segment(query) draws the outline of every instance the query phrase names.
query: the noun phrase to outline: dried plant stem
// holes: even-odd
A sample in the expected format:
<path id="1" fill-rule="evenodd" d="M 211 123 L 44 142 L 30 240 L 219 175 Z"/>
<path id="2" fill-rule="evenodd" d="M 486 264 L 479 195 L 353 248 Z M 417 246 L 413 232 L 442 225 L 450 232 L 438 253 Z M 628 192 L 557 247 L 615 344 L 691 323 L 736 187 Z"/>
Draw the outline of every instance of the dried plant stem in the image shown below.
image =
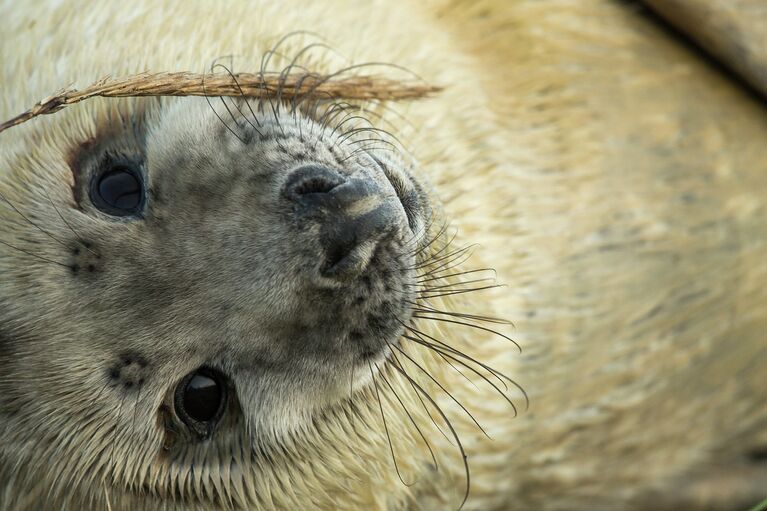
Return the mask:
<path id="1" fill-rule="evenodd" d="M 69 105 L 94 97 L 189 96 L 242 96 L 250 98 L 263 98 L 276 97 L 278 90 L 283 100 L 306 95 L 326 99 L 367 100 L 407 100 L 423 98 L 441 91 L 440 87 L 419 83 L 413 84 L 381 77 L 363 76 L 329 79 L 328 75 L 299 73 L 284 75 L 272 73 L 262 75 L 254 73 L 216 74 L 204 74 L 185 72 L 164 72 L 160 73 L 143 73 L 115 79 L 105 78 L 82 90 L 72 89 L 64 90 L 40 101 L 28 110 L 0 124 L 0 132 L 27 121 L 36 116 L 54 113 Z"/>

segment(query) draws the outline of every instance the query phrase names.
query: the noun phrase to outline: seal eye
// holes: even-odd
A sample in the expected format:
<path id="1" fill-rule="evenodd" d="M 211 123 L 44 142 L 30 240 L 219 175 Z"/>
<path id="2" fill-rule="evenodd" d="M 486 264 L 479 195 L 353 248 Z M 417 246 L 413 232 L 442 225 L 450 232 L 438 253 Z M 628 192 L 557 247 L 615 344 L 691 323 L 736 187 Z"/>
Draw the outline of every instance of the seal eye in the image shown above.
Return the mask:
<path id="1" fill-rule="evenodd" d="M 130 216 L 139 214 L 143 207 L 145 193 L 140 171 L 134 164 L 121 162 L 104 165 L 104 170 L 93 178 L 90 195 L 93 204 L 102 211 L 113 216 Z"/>
<path id="2" fill-rule="evenodd" d="M 223 414 L 226 400 L 226 388 L 223 377 L 217 372 L 209 368 L 201 368 L 186 376 L 176 388 L 174 400 L 175 411 L 179 418 L 193 431 L 201 437 L 209 437 L 216 424 Z"/>

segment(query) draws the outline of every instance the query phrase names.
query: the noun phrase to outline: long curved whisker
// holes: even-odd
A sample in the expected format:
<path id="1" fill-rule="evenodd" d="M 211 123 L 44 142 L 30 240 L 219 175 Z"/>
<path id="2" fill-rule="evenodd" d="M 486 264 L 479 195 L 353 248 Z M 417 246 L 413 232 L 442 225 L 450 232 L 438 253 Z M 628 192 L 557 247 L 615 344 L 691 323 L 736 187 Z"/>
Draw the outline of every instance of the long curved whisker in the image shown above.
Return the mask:
<path id="1" fill-rule="evenodd" d="M 478 371 L 478 370 L 462 360 L 439 348 L 439 346 L 426 342 L 421 341 L 409 336 L 405 336 L 405 338 L 422 346 L 433 351 L 444 359 L 451 359 L 474 373 L 482 379 L 496 391 L 511 407 L 514 413 L 514 417 L 517 417 L 518 413 L 517 407 L 507 395 L 485 375 Z M 472 381 L 456 367 L 448 361 L 451 366 L 469 381 L 476 386 L 473 381 Z M 504 383 L 505 388 L 508 392 L 508 388 Z"/>
<path id="2" fill-rule="evenodd" d="M 418 319 L 438 321 L 460 325 L 481 330 L 498 336 L 514 344 L 520 353 L 523 353 L 520 345 L 510 337 L 495 330 L 471 323 L 443 318 L 414 314 L 413 317 Z"/>
<path id="3" fill-rule="evenodd" d="M 463 313 L 440 310 L 421 303 L 409 301 L 410 304 L 417 308 L 412 309 L 414 312 L 432 314 L 437 314 L 444 315 L 477 321 L 495 324 L 512 325 L 510 321 L 501 318 Z M 465 290 L 469 292 L 474 290 Z M 482 290 L 486 288 L 478 288 Z"/>
<path id="4" fill-rule="evenodd" d="M 428 282 L 436 280 L 440 280 L 472 274 L 483 272 L 495 272 L 495 270 L 491 268 L 478 268 L 454 273 L 445 275 L 435 275 L 426 273 L 421 276 L 426 278 L 421 278 L 417 281 L 420 283 Z M 492 278 L 495 279 L 496 275 Z"/>
<path id="5" fill-rule="evenodd" d="M 205 86 L 205 73 L 203 73 L 201 85 L 202 85 L 204 96 L 207 103 L 210 108 L 223 125 L 225 126 L 228 131 L 244 144 L 246 145 L 245 140 L 240 137 L 224 120 L 213 106 L 209 96 L 207 94 Z"/>
<path id="6" fill-rule="evenodd" d="M 18 251 L 47 263 L 54 264 L 68 269 L 72 269 L 69 265 L 50 259 L 20 248 L 13 245 L 4 241 L 0 240 L 0 244 L 2 244 L 10 248 Z"/>
<path id="7" fill-rule="evenodd" d="M 480 366 L 491 374 L 508 390 L 508 387 L 504 381 L 504 378 L 513 384 L 515 383 L 512 379 L 488 365 L 481 362 L 459 350 L 415 328 L 405 325 L 405 328 L 411 332 L 423 343 L 430 344 L 424 337 L 428 339 L 445 350 L 450 352 L 462 358 L 464 358 Z M 404 336 L 410 340 L 418 341 L 407 336 L 405 333 Z"/>
<path id="8" fill-rule="evenodd" d="M 405 325 L 405 328 L 418 337 L 418 340 L 407 337 L 408 339 L 438 348 L 442 351 L 450 353 L 473 363 L 485 370 L 497 379 L 503 386 L 506 391 L 508 391 L 508 387 L 505 381 L 509 382 L 513 386 L 523 394 L 525 401 L 525 409 L 529 409 L 529 397 L 523 387 L 513 379 L 501 372 L 461 351 L 415 328 Z M 424 337 L 428 338 L 433 344 L 425 340 Z"/>
<path id="9" fill-rule="evenodd" d="M 459 507 L 459 511 L 463 508 L 469 496 L 471 483 L 470 474 L 470 470 L 466 453 L 460 438 L 452 424 L 444 412 L 430 395 L 401 368 L 395 363 L 391 363 L 392 366 L 409 381 L 413 384 L 418 391 L 427 399 L 441 416 L 450 430 L 452 435 L 456 442 L 459 450 L 462 457 L 466 479 L 466 487 L 463 501 Z"/>
<path id="10" fill-rule="evenodd" d="M 420 428 L 414 419 L 402 400 L 398 395 L 393 387 L 383 373 L 380 373 L 381 377 L 392 392 L 392 393 L 400 404 L 426 446 L 430 454 L 436 471 L 438 468 L 438 464 L 434 453 L 431 446 Z"/>
<path id="11" fill-rule="evenodd" d="M 421 365 L 400 348 L 395 345 L 395 349 L 412 363 L 430 379 L 461 408 L 487 438 L 490 438 L 487 433 L 481 425 L 474 417 L 465 406 L 448 391 L 441 382 L 440 382 L 434 377 Z"/>
<path id="12" fill-rule="evenodd" d="M 59 217 L 67 227 L 75 236 L 84 248 L 94 256 L 99 257 L 99 254 L 98 254 L 90 248 L 90 244 L 83 240 L 83 239 L 75 230 L 65 218 L 55 204 L 51 199 L 46 189 L 43 187 L 43 191 L 45 194 L 47 199 L 56 212 Z"/>
<path id="13" fill-rule="evenodd" d="M 44 234 L 59 244 L 67 248 L 69 247 L 62 241 L 40 226 L 31 220 L 14 205 L 10 200 L 6 198 L 4 194 L 0 193 L 0 197 L 18 214 L 26 221 L 37 229 Z"/>
<path id="14" fill-rule="evenodd" d="M 236 103 L 235 104 L 239 112 L 257 133 L 263 138 L 263 133 L 257 128 L 262 126 L 261 125 L 258 118 L 246 97 L 237 78 L 231 70 L 231 69 L 221 64 L 215 64 L 212 69 L 216 67 L 222 67 L 229 75 L 234 82 L 246 104 L 253 118 L 253 122 L 251 122 Z M 255 122 L 255 125 L 252 123 Z"/>
<path id="15" fill-rule="evenodd" d="M 416 483 L 406 483 L 403 478 L 398 465 L 394 451 L 393 445 L 387 424 L 379 391 L 378 383 L 377 381 L 370 362 L 368 362 L 369 367 L 372 379 L 373 379 L 375 391 L 380 411 L 383 424 L 396 472 L 402 484 L 409 487 Z"/>
<path id="16" fill-rule="evenodd" d="M 414 284 L 405 284 L 408 286 L 418 287 L 425 292 L 431 292 L 441 290 L 452 290 L 458 286 L 467 286 L 467 285 L 485 282 L 494 282 L 497 280 L 489 276 L 483 278 L 475 279 L 444 284 L 443 285 L 427 286 L 422 286 Z"/>

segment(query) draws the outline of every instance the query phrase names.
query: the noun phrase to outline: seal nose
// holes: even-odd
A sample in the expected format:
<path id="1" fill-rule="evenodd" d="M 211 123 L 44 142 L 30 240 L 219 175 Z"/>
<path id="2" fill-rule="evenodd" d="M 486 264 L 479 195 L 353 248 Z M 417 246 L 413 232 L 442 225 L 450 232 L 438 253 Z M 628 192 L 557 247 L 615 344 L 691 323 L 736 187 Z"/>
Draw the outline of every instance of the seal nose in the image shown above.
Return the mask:
<path id="1" fill-rule="evenodd" d="M 312 203 L 315 203 L 345 181 L 344 177 L 333 170 L 318 166 L 306 166 L 295 170 L 289 177 L 284 188 L 284 194 L 287 198 L 296 203 L 302 205 L 307 206 Z"/>
<path id="2" fill-rule="evenodd" d="M 301 220 L 318 222 L 320 226 L 320 243 L 324 252 L 323 276 L 341 280 L 347 280 L 357 276 L 366 268 L 378 243 L 396 227 L 397 213 L 391 200 L 387 200 L 374 179 L 363 176 L 347 177 L 334 170 L 320 166 L 310 165 L 294 170 L 285 182 L 282 195 L 293 204 L 295 213 Z"/>

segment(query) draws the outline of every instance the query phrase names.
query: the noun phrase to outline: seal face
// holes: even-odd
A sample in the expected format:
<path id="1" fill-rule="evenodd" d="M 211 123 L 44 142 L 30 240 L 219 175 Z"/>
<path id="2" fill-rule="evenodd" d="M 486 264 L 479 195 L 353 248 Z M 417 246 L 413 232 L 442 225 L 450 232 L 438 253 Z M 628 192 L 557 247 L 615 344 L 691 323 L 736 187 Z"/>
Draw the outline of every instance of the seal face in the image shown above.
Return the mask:
<path id="1" fill-rule="evenodd" d="M 83 142 L 69 155 L 74 209 L 66 212 L 51 200 L 49 205 L 69 228 L 56 246 L 56 285 L 41 284 L 41 293 L 63 313 L 54 327 L 45 322 L 45 335 L 61 365 L 74 364 L 75 353 L 90 353 L 70 368 L 81 378 L 41 380 L 33 384 L 54 397 L 49 413 L 72 416 L 74 430 L 67 429 L 70 445 L 94 445 L 89 433 L 108 446 L 98 455 L 101 470 L 130 487 L 140 480 L 137 490 L 161 495 L 168 490 L 168 481 L 123 473 L 126 467 L 162 466 L 161 474 L 228 461 L 247 467 L 255 451 L 277 445 L 308 426 L 318 414 L 367 384 L 400 338 L 412 314 L 416 283 L 416 257 L 423 244 L 430 211 L 426 194 L 400 156 L 355 142 L 356 136 L 296 112 L 259 110 L 222 120 L 204 99 L 178 99 L 135 109 L 129 117 L 101 127 L 95 138 Z M 22 412 L 13 427 L 33 422 L 23 395 L 4 397 L 4 410 L 16 405 Z M 25 320 L 6 313 L 11 336 L 35 336 Z M 30 359 L 8 356 L 2 363 L 22 374 Z M 67 395 L 78 384 L 92 391 L 78 391 L 75 405 Z M 52 442 L 62 433 L 54 428 L 40 433 Z"/>
<path id="2" fill-rule="evenodd" d="M 109 342 L 115 347 L 135 344 L 136 337 L 149 339 L 173 318 L 175 323 L 194 327 L 166 332 L 160 343 L 169 358 L 187 353 L 186 373 L 207 365 L 230 379 L 241 407 L 260 433 L 282 434 L 277 416 L 307 414 L 306 403 L 326 403 L 346 395 L 353 370 L 362 379 L 369 359 L 379 359 L 397 339 L 409 317 L 414 260 L 424 213 L 418 187 L 398 162 L 385 154 L 355 153 L 337 140 L 320 133 L 320 126 L 309 119 L 283 114 L 251 120 L 243 115 L 233 127 L 221 123 L 204 100 L 190 99 L 163 109 L 154 123 L 142 123 L 142 134 L 110 134 L 74 160 L 92 162 L 73 168 L 81 209 L 90 215 L 92 230 L 83 225 L 77 233 L 94 241 L 74 258 L 71 275 L 72 291 L 90 298 L 76 321 L 98 325 L 110 323 L 115 333 Z M 299 402 L 272 399 L 271 396 L 304 396 Z"/>

